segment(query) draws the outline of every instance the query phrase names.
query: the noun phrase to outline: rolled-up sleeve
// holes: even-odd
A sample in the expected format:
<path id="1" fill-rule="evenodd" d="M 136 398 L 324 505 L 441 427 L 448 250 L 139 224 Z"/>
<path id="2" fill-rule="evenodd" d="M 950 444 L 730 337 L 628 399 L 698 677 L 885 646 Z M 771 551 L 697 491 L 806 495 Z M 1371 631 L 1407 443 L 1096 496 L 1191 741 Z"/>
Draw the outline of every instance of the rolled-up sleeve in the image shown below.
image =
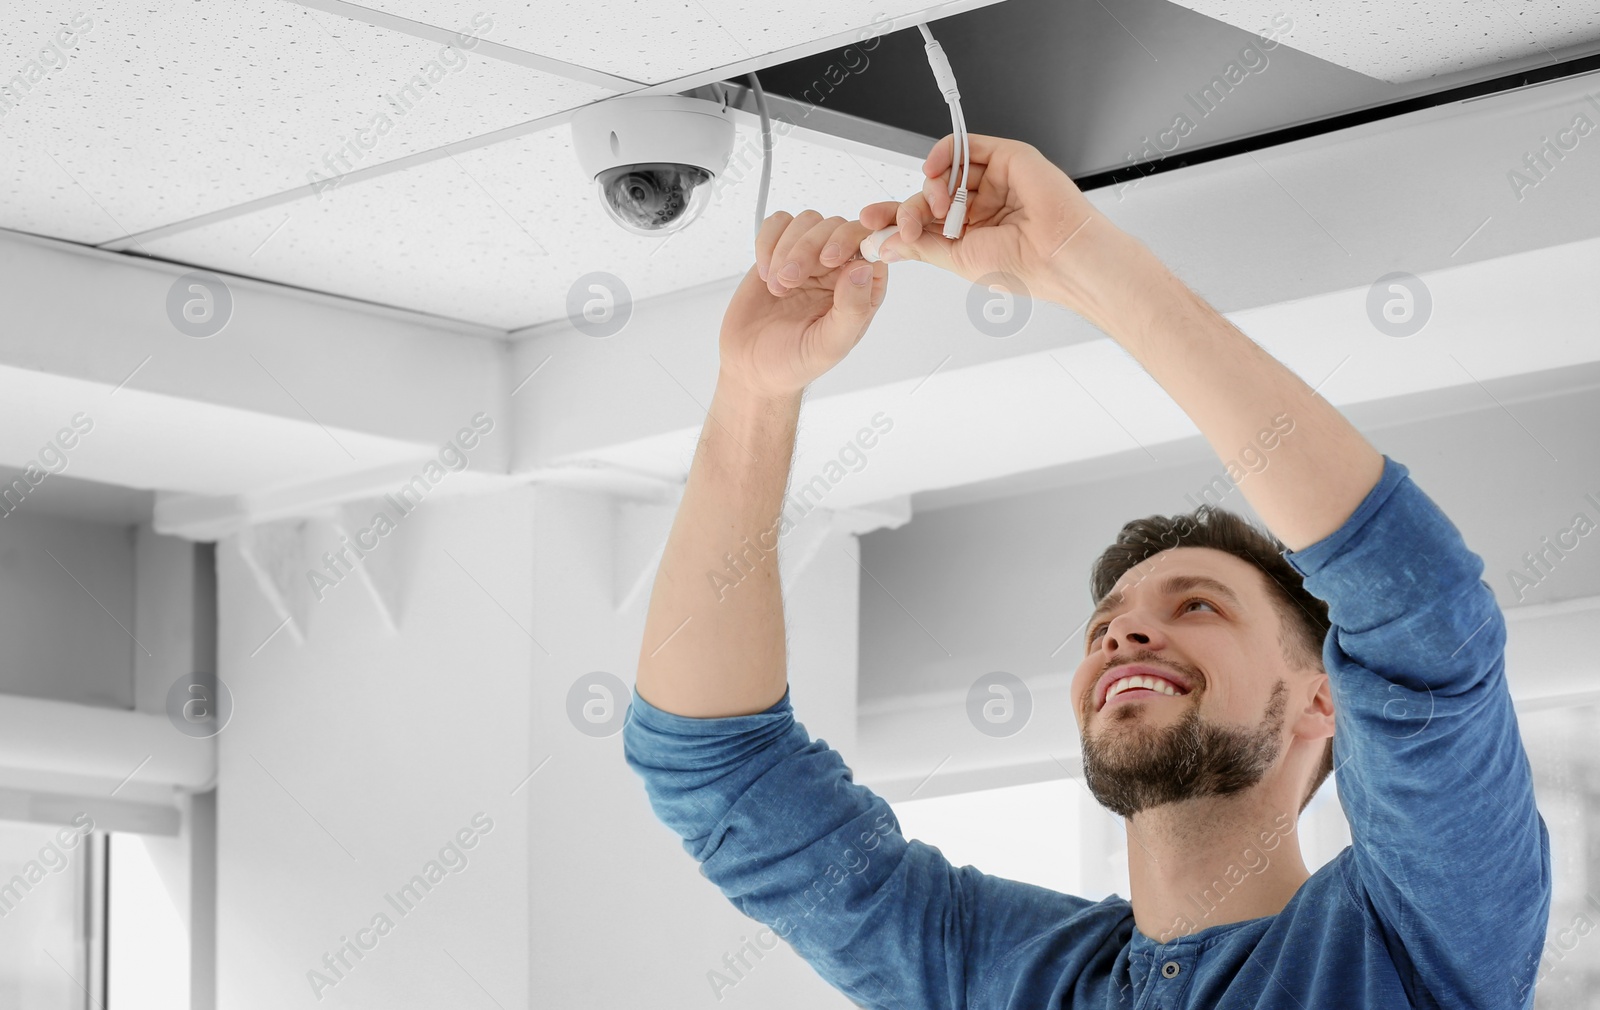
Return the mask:
<path id="1" fill-rule="evenodd" d="M 1483 563 L 1436 504 L 1410 478 L 1406 467 L 1386 457 L 1382 477 L 1343 525 L 1323 540 L 1284 557 L 1303 575 L 1306 590 L 1328 603 L 1331 626 L 1322 655 L 1335 700 L 1334 760 L 1339 798 L 1349 823 L 1358 876 L 1418 1002 L 1418 987 L 1443 1007 L 1528 1006 L 1532 1003 L 1531 972 L 1537 966 L 1552 899 L 1548 829 L 1536 808 L 1531 774 L 1504 673 L 1505 620 L 1489 586 L 1482 579 Z"/>
<path id="2" fill-rule="evenodd" d="M 651 706 L 635 690 L 623 735 L 625 761 L 642 779 L 656 816 L 682 838 L 685 850 L 701 864 L 701 871 L 740 911 L 772 928 L 830 984 L 861 1006 L 885 1010 L 940 1010 L 966 1007 L 969 988 L 998 957 L 1046 925 L 1090 904 L 1086 900 L 952 866 L 936 847 L 904 836 L 888 802 L 855 781 L 839 753 L 820 740 L 813 741 L 794 717 L 788 692 L 770 708 L 757 714 L 711 719 L 683 717 Z"/>

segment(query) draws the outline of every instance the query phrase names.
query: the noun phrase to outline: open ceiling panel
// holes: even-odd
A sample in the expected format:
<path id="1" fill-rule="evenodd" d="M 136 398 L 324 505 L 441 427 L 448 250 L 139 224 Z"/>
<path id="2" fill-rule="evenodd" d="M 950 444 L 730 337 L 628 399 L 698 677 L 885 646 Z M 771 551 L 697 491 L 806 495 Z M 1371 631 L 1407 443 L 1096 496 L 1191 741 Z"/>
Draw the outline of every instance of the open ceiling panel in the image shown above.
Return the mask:
<path id="1" fill-rule="evenodd" d="M 1473 0 L 1398 3 L 1379 0 L 1319 0 L 1315 3 L 1283 3 L 1278 0 L 1177 0 L 1183 7 L 1251 32 L 1270 32 L 1272 24 L 1290 19 L 1304 26 L 1290 44 L 1308 54 L 1377 79 L 1395 84 L 1437 77 L 1461 71 L 1509 65 L 1523 58 L 1554 57 L 1556 51 L 1600 42 L 1600 6 L 1556 0 L 1519 0 L 1507 3 L 1484 3 Z"/>

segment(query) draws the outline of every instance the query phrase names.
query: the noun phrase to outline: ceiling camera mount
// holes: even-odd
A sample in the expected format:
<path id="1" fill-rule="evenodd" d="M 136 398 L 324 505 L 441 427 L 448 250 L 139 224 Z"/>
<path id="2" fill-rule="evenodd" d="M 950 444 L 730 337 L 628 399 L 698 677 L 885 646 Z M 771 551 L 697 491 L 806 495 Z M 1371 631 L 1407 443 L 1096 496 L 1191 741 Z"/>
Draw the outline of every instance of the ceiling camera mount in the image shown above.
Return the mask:
<path id="1" fill-rule="evenodd" d="M 621 96 L 586 106 L 574 112 L 571 121 L 573 146 L 583 172 L 595 182 L 608 215 L 626 231 L 647 237 L 680 231 L 697 218 L 710 199 L 710 183 L 726 170 L 735 140 L 735 128 L 725 90 L 713 85 L 695 91 L 715 97 L 707 98 L 690 95 Z M 970 159 L 966 127 L 955 79 L 946 55 L 925 24 L 918 24 L 935 80 L 951 111 L 954 148 L 948 187 L 952 202 L 942 227 L 945 239 L 959 238 L 964 227 Z M 763 222 L 771 174 L 773 140 L 769 110 L 759 80 L 753 71 L 745 76 L 758 109 L 762 135 L 763 161 L 754 226 L 757 237 Z M 876 262 L 879 246 L 897 227 L 880 229 L 861 244 L 863 257 Z"/>
<path id="2" fill-rule="evenodd" d="M 681 230 L 694 220 L 709 201 L 710 183 L 726 169 L 735 138 L 735 128 L 727 104 L 689 96 L 623 96 L 587 106 L 574 113 L 571 121 L 573 144 L 582 171 L 596 184 L 608 215 L 627 231 L 640 235 L 657 236 Z"/>

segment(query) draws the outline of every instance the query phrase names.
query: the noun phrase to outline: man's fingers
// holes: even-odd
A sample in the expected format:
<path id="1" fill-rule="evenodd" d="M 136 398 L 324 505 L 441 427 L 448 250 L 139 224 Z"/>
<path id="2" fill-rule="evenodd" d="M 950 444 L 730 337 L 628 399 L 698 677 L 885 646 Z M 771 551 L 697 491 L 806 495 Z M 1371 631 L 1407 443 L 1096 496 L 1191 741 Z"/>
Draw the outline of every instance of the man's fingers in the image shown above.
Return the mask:
<path id="1" fill-rule="evenodd" d="M 755 241 L 755 257 L 757 273 L 763 280 L 767 280 L 769 263 L 773 251 L 780 237 L 793 219 L 793 215 L 783 211 L 777 211 L 767 217 L 763 222 Z"/>
<path id="2" fill-rule="evenodd" d="M 832 360 L 841 359 L 860 341 L 870 320 L 883 299 L 887 281 L 887 263 L 869 263 L 854 262 L 836 273 L 833 302 L 827 314 L 821 322 L 820 333 L 825 355 Z M 863 271 L 862 283 L 856 283 L 851 274 Z"/>
<path id="3" fill-rule="evenodd" d="M 844 263 L 860 255 L 860 243 L 874 231 L 858 221 L 845 221 L 837 226 L 824 243 L 821 253 L 821 261 L 824 267 L 831 268 Z"/>
<path id="4" fill-rule="evenodd" d="M 930 178 L 937 178 L 945 173 L 953 162 L 954 144 L 954 133 L 946 135 L 937 141 L 924 162 L 922 168 L 925 175 Z"/>
<path id="5" fill-rule="evenodd" d="M 893 225 L 900 226 L 901 236 L 912 242 L 927 225 L 936 220 L 925 196 L 920 193 L 903 202 L 886 201 L 868 205 L 860 211 L 860 222 L 869 232 Z"/>
<path id="6" fill-rule="evenodd" d="M 770 291 L 774 294 L 782 294 L 786 289 L 782 281 L 788 282 L 791 286 L 807 275 L 804 266 L 795 261 L 790 252 L 803 237 L 823 219 L 819 212 L 808 209 L 795 216 L 789 223 L 776 243 L 768 263 L 767 282 Z M 785 274 L 792 262 L 796 264 L 793 268 L 793 279 Z"/>
<path id="7" fill-rule="evenodd" d="M 967 133 L 966 138 L 973 172 L 979 164 L 987 164 L 997 156 L 1006 145 L 1027 146 L 1018 141 L 986 135 Z M 923 165 L 923 171 L 926 176 L 936 178 L 945 174 L 953 165 L 954 134 L 947 134 L 935 143 Z M 975 184 L 969 181 L 969 188 L 975 188 Z"/>
<path id="8" fill-rule="evenodd" d="M 924 194 L 919 193 L 900 204 L 896 214 L 895 223 L 899 226 L 901 238 L 908 242 L 914 242 L 921 234 L 925 227 L 933 222 L 936 218 Z"/>
<path id="9" fill-rule="evenodd" d="M 859 222 L 872 232 L 895 223 L 900 201 L 882 201 L 864 206 L 859 213 Z"/>
<path id="10" fill-rule="evenodd" d="M 835 263 L 823 263 L 822 254 L 836 232 L 848 224 L 841 216 L 834 216 L 820 221 L 802 234 L 793 244 L 783 248 L 781 257 L 774 255 L 774 261 L 779 267 L 777 279 L 784 286 L 790 288 L 797 286 L 808 278 L 824 273 L 834 265 L 840 257 L 836 257 Z M 796 268 L 792 276 L 786 273 L 792 263 Z"/>
<path id="11" fill-rule="evenodd" d="M 929 206 L 930 212 L 936 215 L 941 221 L 948 213 L 952 199 L 947 176 L 937 176 L 932 178 L 925 179 L 922 189 L 922 196 Z M 957 167 L 957 174 L 961 170 Z"/>
<path id="12" fill-rule="evenodd" d="M 953 198 L 950 181 L 952 173 L 959 188 L 961 184 L 963 168 L 962 164 L 956 164 L 943 174 L 925 179 L 922 190 L 931 207 L 942 221 L 948 214 Z M 966 185 L 969 195 L 968 220 L 973 215 L 971 201 L 981 192 L 981 186 L 987 167 L 984 163 L 979 162 L 974 151 L 971 163 L 966 168 Z"/>

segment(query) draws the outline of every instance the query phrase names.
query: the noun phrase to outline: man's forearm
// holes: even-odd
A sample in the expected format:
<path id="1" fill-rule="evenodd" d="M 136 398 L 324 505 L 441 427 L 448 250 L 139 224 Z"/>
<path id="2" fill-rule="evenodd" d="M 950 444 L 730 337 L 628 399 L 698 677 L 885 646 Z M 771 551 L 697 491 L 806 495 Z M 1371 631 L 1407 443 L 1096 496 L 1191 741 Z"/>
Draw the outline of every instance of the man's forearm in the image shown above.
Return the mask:
<path id="1" fill-rule="evenodd" d="M 1337 530 L 1382 477 L 1382 455 L 1326 400 L 1191 291 L 1141 243 L 1122 232 L 1109 232 L 1100 239 L 1095 277 L 1072 279 L 1078 311 L 1126 349 L 1189 416 L 1222 460 L 1236 460 L 1245 446 L 1260 445 L 1257 435 L 1274 427 L 1274 418 L 1287 414 L 1293 432 L 1265 453 L 1265 467 L 1238 480 L 1240 489 L 1267 526 L 1291 550 L 1303 549 Z"/>
<path id="2" fill-rule="evenodd" d="M 792 461 L 801 395 L 775 398 L 753 394 L 723 376 L 719 379 L 652 591 L 637 674 L 637 691 L 650 705 L 681 715 L 709 719 L 764 711 L 781 698 L 786 686 L 786 648 L 777 554 L 778 519 Z M 728 555 L 741 559 L 742 580 L 729 568 Z"/>

